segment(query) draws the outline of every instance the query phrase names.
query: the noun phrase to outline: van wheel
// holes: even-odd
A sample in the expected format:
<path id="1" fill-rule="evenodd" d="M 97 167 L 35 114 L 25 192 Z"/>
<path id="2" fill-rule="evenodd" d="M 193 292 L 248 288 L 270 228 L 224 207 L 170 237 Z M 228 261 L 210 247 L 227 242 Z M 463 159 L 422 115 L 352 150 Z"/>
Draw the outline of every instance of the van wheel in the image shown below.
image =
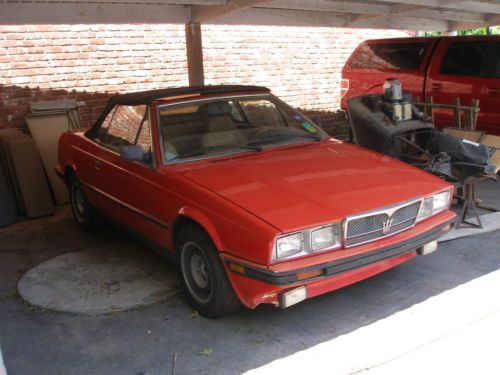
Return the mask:
<path id="1" fill-rule="evenodd" d="M 214 244 L 206 233 L 200 228 L 192 224 L 181 229 L 176 242 L 176 265 L 177 265 L 180 283 L 192 307 L 206 317 L 215 318 L 222 317 L 238 310 L 241 304 L 234 292 L 221 262 Z"/>
<path id="2" fill-rule="evenodd" d="M 99 214 L 96 211 L 89 203 L 85 196 L 81 185 L 76 176 L 73 174 L 68 178 L 68 183 L 70 199 L 70 203 L 74 219 L 81 228 L 87 231 L 96 230 L 101 222 Z"/>

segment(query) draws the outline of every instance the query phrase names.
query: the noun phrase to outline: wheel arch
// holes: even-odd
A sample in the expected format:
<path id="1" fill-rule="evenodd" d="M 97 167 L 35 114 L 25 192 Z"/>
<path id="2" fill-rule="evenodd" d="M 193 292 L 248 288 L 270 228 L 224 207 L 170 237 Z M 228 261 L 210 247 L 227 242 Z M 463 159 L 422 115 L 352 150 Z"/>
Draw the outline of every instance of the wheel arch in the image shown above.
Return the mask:
<path id="1" fill-rule="evenodd" d="M 64 180 L 67 186 L 69 186 L 69 178 L 73 175 L 77 175 L 76 168 L 74 165 L 70 164 L 69 164 L 65 166 L 64 170 L 63 174 L 64 172 L 63 178 L 64 176 Z"/>
<path id="2" fill-rule="evenodd" d="M 188 225 L 193 225 L 198 227 L 204 231 L 209 237 L 212 241 L 217 249 L 220 251 L 223 249 L 223 245 L 215 227 L 210 219 L 203 213 L 199 210 L 195 208 L 183 207 L 179 212 L 177 216 L 174 220 L 172 226 L 172 243 L 174 250 L 175 248 L 176 240 L 182 228 Z"/>

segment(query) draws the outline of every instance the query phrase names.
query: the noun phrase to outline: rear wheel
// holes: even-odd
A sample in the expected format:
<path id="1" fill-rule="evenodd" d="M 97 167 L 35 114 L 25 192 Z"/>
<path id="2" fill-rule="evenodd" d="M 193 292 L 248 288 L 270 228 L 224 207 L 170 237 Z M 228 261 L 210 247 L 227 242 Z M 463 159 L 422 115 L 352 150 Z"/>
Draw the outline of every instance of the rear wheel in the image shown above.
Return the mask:
<path id="1" fill-rule="evenodd" d="M 71 207 L 74 219 L 81 228 L 88 231 L 94 230 L 100 225 L 100 219 L 99 215 L 93 207 L 89 203 L 85 196 L 81 185 L 76 176 L 73 173 L 68 179 L 68 183 Z"/>
<path id="2" fill-rule="evenodd" d="M 181 229 L 176 242 L 176 260 L 180 282 L 187 297 L 192 306 L 203 315 L 208 317 L 215 318 L 229 314 L 237 310 L 241 305 L 230 284 L 214 244 L 206 233 L 200 228 L 192 224 Z"/>

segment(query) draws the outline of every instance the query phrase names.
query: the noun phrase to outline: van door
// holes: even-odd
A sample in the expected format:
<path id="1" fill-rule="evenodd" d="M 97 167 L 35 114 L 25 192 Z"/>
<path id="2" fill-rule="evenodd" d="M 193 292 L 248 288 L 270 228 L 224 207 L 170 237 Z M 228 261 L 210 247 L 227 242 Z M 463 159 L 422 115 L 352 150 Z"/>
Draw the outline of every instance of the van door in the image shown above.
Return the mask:
<path id="1" fill-rule="evenodd" d="M 433 103 L 452 104 L 453 98 L 459 98 L 462 105 L 471 105 L 471 99 L 478 99 L 480 110 L 477 124 L 477 128 L 492 134 L 500 135 L 500 37 L 483 36 L 485 37 L 444 38 L 438 45 L 429 69 L 429 75 L 426 87 L 426 98 L 433 97 Z M 453 125 L 452 112 L 448 110 L 435 110 L 436 125 L 440 127 Z"/>

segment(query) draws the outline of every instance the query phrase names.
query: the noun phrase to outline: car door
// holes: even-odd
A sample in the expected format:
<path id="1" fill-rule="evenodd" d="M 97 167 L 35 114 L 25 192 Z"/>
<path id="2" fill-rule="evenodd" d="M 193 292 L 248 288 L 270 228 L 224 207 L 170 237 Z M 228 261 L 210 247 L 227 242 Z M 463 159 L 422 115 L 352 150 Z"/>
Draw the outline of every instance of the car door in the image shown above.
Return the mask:
<path id="1" fill-rule="evenodd" d="M 160 209 L 164 206 L 161 201 L 164 196 L 163 187 L 157 182 L 158 176 L 154 154 L 153 139 L 148 106 L 144 105 L 129 106 L 125 105 L 119 105 L 113 110 L 112 117 L 108 122 L 104 122 L 97 138 L 93 140 L 94 146 L 91 159 L 92 172 L 87 178 L 98 198 L 98 207 L 113 220 L 125 226 L 134 232 L 160 245 L 164 245 L 168 234 L 168 226 L 161 218 Z M 120 150 L 123 146 L 137 145 L 141 147 L 145 156 L 143 161 L 126 161 L 121 158 Z"/>
<path id="2" fill-rule="evenodd" d="M 437 48 L 434 59 L 431 63 L 429 70 L 429 76 L 426 86 L 426 97 L 432 97 L 434 103 L 447 104 L 452 104 L 453 98 L 459 98 L 462 105 L 470 106 L 473 98 L 479 100 L 480 111 L 478 117 L 477 128 L 493 134 L 500 134 L 500 110 L 498 106 L 500 99 L 499 91 L 500 85 L 499 61 L 500 57 L 500 38 L 493 40 L 489 37 L 463 38 L 446 38 L 442 40 Z M 452 112 L 448 110 L 435 110 L 436 126 L 452 125 Z"/>
<path id="3" fill-rule="evenodd" d="M 423 99 L 424 91 L 424 83 L 427 65 L 438 38 L 409 38 L 407 39 L 393 39 L 368 41 L 360 45 L 345 64 L 342 74 L 344 82 L 349 88 L 341 102 L 342 108 L 346 109 L 346 100 L 351 97 L 376 93 L 382 94 L 384 81 L 388 78 L 397 78 L 401 81 L 404 91 L 409 91 L 415 97 Z"/>

